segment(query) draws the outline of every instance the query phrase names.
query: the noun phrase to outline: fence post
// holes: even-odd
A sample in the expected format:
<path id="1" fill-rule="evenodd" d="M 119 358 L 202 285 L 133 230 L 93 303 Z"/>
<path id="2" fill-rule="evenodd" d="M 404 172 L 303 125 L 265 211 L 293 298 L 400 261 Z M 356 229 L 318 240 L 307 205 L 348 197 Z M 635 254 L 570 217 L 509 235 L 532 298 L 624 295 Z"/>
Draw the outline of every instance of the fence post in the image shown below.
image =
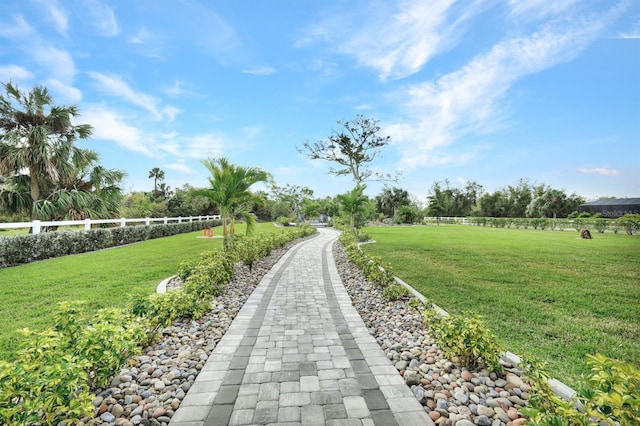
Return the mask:
<path id="1" fill-rule="evenodd" d="M 40 226 L 41 221 L 39 220 L 33 220 L 32 223 L 32 232 L 34 235 L 39 234 L 41 229 L 41 224 Z"/>
<path id="2" fill-rule="evenodd" d="M 146 226 L 149 226 L 150 224 L 150 219 L 151 218 L 147 217 L 146 216 L 145 221 Z"/>
<path id="3" fill-rule="evenodd" d="M 126 225 L 126 220 L 125 218 L 121 218 L 120 221 L 120 227 L 124 228 Z"/>
<path id="4" fill-rule="evenodd" d="M 85 231 L 87 231 L 91 229 L 91 219 L 87 218 L 85 221 L 84 227 Z"/>
<path id="5" fill-rule="evenodd" d="M 164 217 L 164 224 L 166 225 L 168 222 L 168 218 L 166 217 Z"/>

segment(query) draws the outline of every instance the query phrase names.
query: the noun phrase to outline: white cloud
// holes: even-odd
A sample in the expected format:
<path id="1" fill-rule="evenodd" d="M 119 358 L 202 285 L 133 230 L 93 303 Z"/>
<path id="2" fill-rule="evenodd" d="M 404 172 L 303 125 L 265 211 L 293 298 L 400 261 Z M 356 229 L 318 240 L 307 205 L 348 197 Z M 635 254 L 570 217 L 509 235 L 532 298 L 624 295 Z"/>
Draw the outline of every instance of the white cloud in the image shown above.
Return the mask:
<path id="1" fill-rule="evenodd" d="M 57 0 L 38 0 L 37 3 L 46 10 L 46 15 L 52 20 L 55 27 L 57 31 L 61 34 L 66 35 L 68 27 L 68 23 L 69 19 L 66 10 L 60 6 Z"/>
<path id="2" fill-rule="evenodd" d="M 28 24 L 22 15 L 13 16 L 14 22 L 15 23 L 7 24 L 4 23 L 0 24 L 0 36 L 8 38 L 15 38 L 20 39 L 25 38 L 31 36 L 34 32 L 33 28 Z"/>
<path id="3" fill-rule="evenodd" d="M 181 81 L 177 80 L 176 80 L 173 85 L 165 88 L 163 90 L 164 93 L 170 96 L 177 96 L 185 94 L 187 92 L 183 89 Z"/>
<path id="4" fill-rule="evenodd" d="M 92 25 L 96 28 L 99 34 L 104 36 L 111 37 L 118 35 L 120 31 L 120 28 L 115 15 L 113 8 L 107 4 L 97 0 L 85 0 L 83 3 L 85 9 L 88 13 L 88 19 Z"/>
<path id="5" fill-rule="evenodd" d="M 103 139 L 112 141 L 129 150 L 153 157 L 152 153 L 147 146 L 148 144 L 143 137 L 143 132 L 139 129 L 125 123 L 123 118 L 116 113 L 101 106 L 89 106 L 82 114 L 82 121 L 92 125 L 93 127 L 93 137 L 99 139 Z"/>
<path id="6" fill-rule="evenodd" d="M 107 93 L 121 98 L 132 104 L 142 108 L 154 115 L 158 121 L 164 117 L 172 120 L 180 110 L 171 106 L 166 106 L 161 109 L 159 108 L 160 100 L 155 97 L 133 89 L 118 76 L 108 75 L 98 72 L 90 71 L 87 74 L 101 85 L 101 89 Z"/>
<path id="7" fill-rule="evenodd" d="M 57 94 L 56 99 L 68 103 L 77 104 L 82 98 L 82 92 L 78 89 L 72 86 L 66 84 L 57 79 L 51 78 L 46 81 L 46 86 Z"/>
<path id="8" fill-rule="evenodd" d="M 606 19 L 595 21 L 584 19 L 580 21 L 562 22 L 556 21 L 552 24 L 545 25 L 529 36 L 510 39 L 497 44 L 489 51 L 476 57 L 460 69 L 444 76 L 437 80 L 409 86 L 405 90 L 405 106 L 408 116 L 403 122 L 395 123 L 385 128 L 403 152 L 403 161 L 410 168 L 420 165 L 446 164 L 452 161 L 459 162 L 463 156 L 448 154 L 442 150 L 461 136 L 488 131 L 499 122 L 505 112 L 501 104 L 512 85 L 522 78 L 541 71 L 563 62 L 570 61 L 595 39 L 606 24 Z"/>
<path id="9" fill-rule="evenodd" d="M 200 135 L 185 139 L 185 146 L 183 147 L 181 152 L 183 157 L 201 159 L 212 157 L 220 157 L 224 155 L 224 144 L 223 137 L 220 135 L 210 133 L 206 134 Z"/>
<path id="10" fill-rule="evenodd" d="M 170 170 L 174 170 L 185 174 L 195 174 L 196 172 L 193 168 L 188 165 L 184 163 L 171 163 L 167 164 L 163 164 L 165 165 L 163 167 Z"/>
<path id="11" fill-rule="evenodd" d="M 382 80 L 391 79 L 400 79 L 420 71 L 431 58 L 457 44 L 457 34 L 461 25 L 480 10 L 479 5 L 483 2 L 470 2 L 464 7 L 456 6 L 456 0 L 417 1 L 411 0 L 404 0 L 391 7 L 387 2 L 362 11 L 361 14 L 346 17 L 342 14 L 333 16 L 307 30 L 305 35 L 298 41 L 297 46 L 302 46 L 317 41 L 332 43 L 339 53 L 354 57 L 360 65 L 375 69 Z"/>
<path id="12" fill-rule="evenodd" d="M 242 70 L 243 73 L 254 75 L 260 75 L 262 76 L 267 75 L 271 75 L 277 72 L 278 71 L 274 68 L 266 66 L 259 66 L 251 68 Z"/>
<path id="13" fill-rule="evenodd" d="M 581 173 L 586 174 L 595 174 L 607 176 L 614 176 L 619 174 L 619 171 L 615 169 L 599 168 L 580 168 L 577 170 Z"/>
<path id="14" fill-rule="evenodd" d="M 72 57 L 68 51 L 56 48 L 50 45 L 41 44 L 30 48 L 32 54 L 36 61 L 47 67 L 52 77 L 68 83 L 73 81 L 76 71 L 75 65 Z"/>
<path id="15" fill-rule="evenodd" d="M 511 10 L 510 15 L 515 17 L 524 18 L 527 20 L 533 20 L 543 18 L 549 16 L 555 16 L 575 5 L 578 0 L 555 0 L 551 1 L 547 0 L 509 0 L 508 4 Z"/>
<path id="16" fill-rule="evenodd" d="M 29 71 L 23 67 L 12 64 L 4 66 L 0 66 L 0 81 L 4 82 L 8 82 L 9 80 L 16 81 L 20 81 L 27 80 L 33 78 L 33 74 Z"/>
<path id="17" fill-rule="evenodd" d="M 137 32 L 129 38 L 129 42 L 133 44 L 146 44 L 155 37 L 153 33 L 151 33 L 146 27 L 142 27 L 137 30 Z"/>

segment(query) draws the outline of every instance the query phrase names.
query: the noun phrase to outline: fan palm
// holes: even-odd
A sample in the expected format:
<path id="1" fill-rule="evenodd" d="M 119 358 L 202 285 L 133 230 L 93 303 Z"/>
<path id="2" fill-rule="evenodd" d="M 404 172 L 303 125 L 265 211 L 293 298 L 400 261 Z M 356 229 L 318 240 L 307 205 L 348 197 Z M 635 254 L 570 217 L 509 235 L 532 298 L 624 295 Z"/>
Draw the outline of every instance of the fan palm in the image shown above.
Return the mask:
<path id="1" fill-rule="evenodd" d="M 8 184 L 16 190 L 25 184 L 25 175 L 28 179 L 30 202 L 21 198 L 16 194 L 4 194 L 2 200 L 13 200 L 13 208 L 32 208 L 29 212 L 33 219 L 37 218 L 37 207 L 42 204 L 41 188 L 49 182 L 55 182 L 70 174 L 74 166 L 71 159 L 81 154 L 74 145 L 75 140 L 88 138 L 91 134 L 92 128 L 89 124 L 73 125 L 70 120 L 80 114 L 76 106 L 56 106 L 46 87 L 37 86 L 28 93 L 21 92 L 11 82 L 3 84 L 7 97 L 0 95 L 0 174 L 13 181 Z"/>

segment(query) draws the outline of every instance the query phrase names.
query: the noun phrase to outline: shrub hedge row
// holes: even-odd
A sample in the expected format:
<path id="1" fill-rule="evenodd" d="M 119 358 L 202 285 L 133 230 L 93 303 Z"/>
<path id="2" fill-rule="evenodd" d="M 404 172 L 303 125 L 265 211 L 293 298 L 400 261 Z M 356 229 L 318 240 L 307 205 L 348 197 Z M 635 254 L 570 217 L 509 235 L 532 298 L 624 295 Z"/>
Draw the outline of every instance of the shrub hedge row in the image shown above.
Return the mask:
<path id="1" fill-rule="evenodd" d="M 219 226 L 221 221 L 205 221 L 121 227 L 92 229 L 87 231 L 62 231 L 0 237 L 0 267 L 8 267 L 56 257 L 87 252 L 153 239 L 201 230 L 207 227 Z"/>
<path id="2" fill-rule="evenodd" d="M 592 218 L 558 219 L 544 218 L 504 218 L 482 217 L 469 217 L 468 222 L 472 225 L 487 227 L 502 228 L 535 229 L 546 230 L 544 229 L 557 230 L 573 229 L 579 232 L 585 229 L 595 230 L 599 233 L 610 232 L 617 233 L 621 231 L 631 235 L 635 234 L 640 228 L 640 215 L 628 214 L 618 219 Z"/>

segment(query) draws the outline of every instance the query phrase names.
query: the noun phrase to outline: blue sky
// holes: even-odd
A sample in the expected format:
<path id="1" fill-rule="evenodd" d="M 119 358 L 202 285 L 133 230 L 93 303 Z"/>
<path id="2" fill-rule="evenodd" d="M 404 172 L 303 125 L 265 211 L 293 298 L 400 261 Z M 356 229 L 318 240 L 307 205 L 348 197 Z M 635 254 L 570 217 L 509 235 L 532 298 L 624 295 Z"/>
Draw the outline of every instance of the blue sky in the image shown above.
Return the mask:
<path id="1" fill-rule="evenodd" d="M 77 104 L 82 114 L 78 122 L 94 125 L 93 138 L 78 145 L 99 151 L 103 165 L 127 171 L 126 191 L 153 189 L 148 170 L 160 166 L 170 187 L 206 185 L 207 172 L 199 160 L 226 155 L 235 164 L 260 167 L 273 174 L 277 184 L 309 186 L 320 197 L 348 191 L 353 185 L 349 178 L 328 176 L 329 163 L 308 160 L 295 150 L 306 141 L 314 142 L 341 128 L 336 121 L 353 119 L 359 114 L 380 120 L 381 136 L 390 135 L 391 143 L 373 167 L 381 171 L 402 171 L 400 186 L 422 201 L 433 182 L 448 179 L 454 187 L 474 180 L 491 192 L 525 178 L 592 199 L 602 196 L 640 196 L 640 5 L 639 1 L 555 0 L 304 1 L 296 0 L 195 1 L 19 0 L 0 3 L 0 82 L 12 81 L 25 91 L 38 84 L 48 87 L 58 104 Z M 381 191 L 382 183 L 370 183 L 367 192 L 373 196 Z"/>

